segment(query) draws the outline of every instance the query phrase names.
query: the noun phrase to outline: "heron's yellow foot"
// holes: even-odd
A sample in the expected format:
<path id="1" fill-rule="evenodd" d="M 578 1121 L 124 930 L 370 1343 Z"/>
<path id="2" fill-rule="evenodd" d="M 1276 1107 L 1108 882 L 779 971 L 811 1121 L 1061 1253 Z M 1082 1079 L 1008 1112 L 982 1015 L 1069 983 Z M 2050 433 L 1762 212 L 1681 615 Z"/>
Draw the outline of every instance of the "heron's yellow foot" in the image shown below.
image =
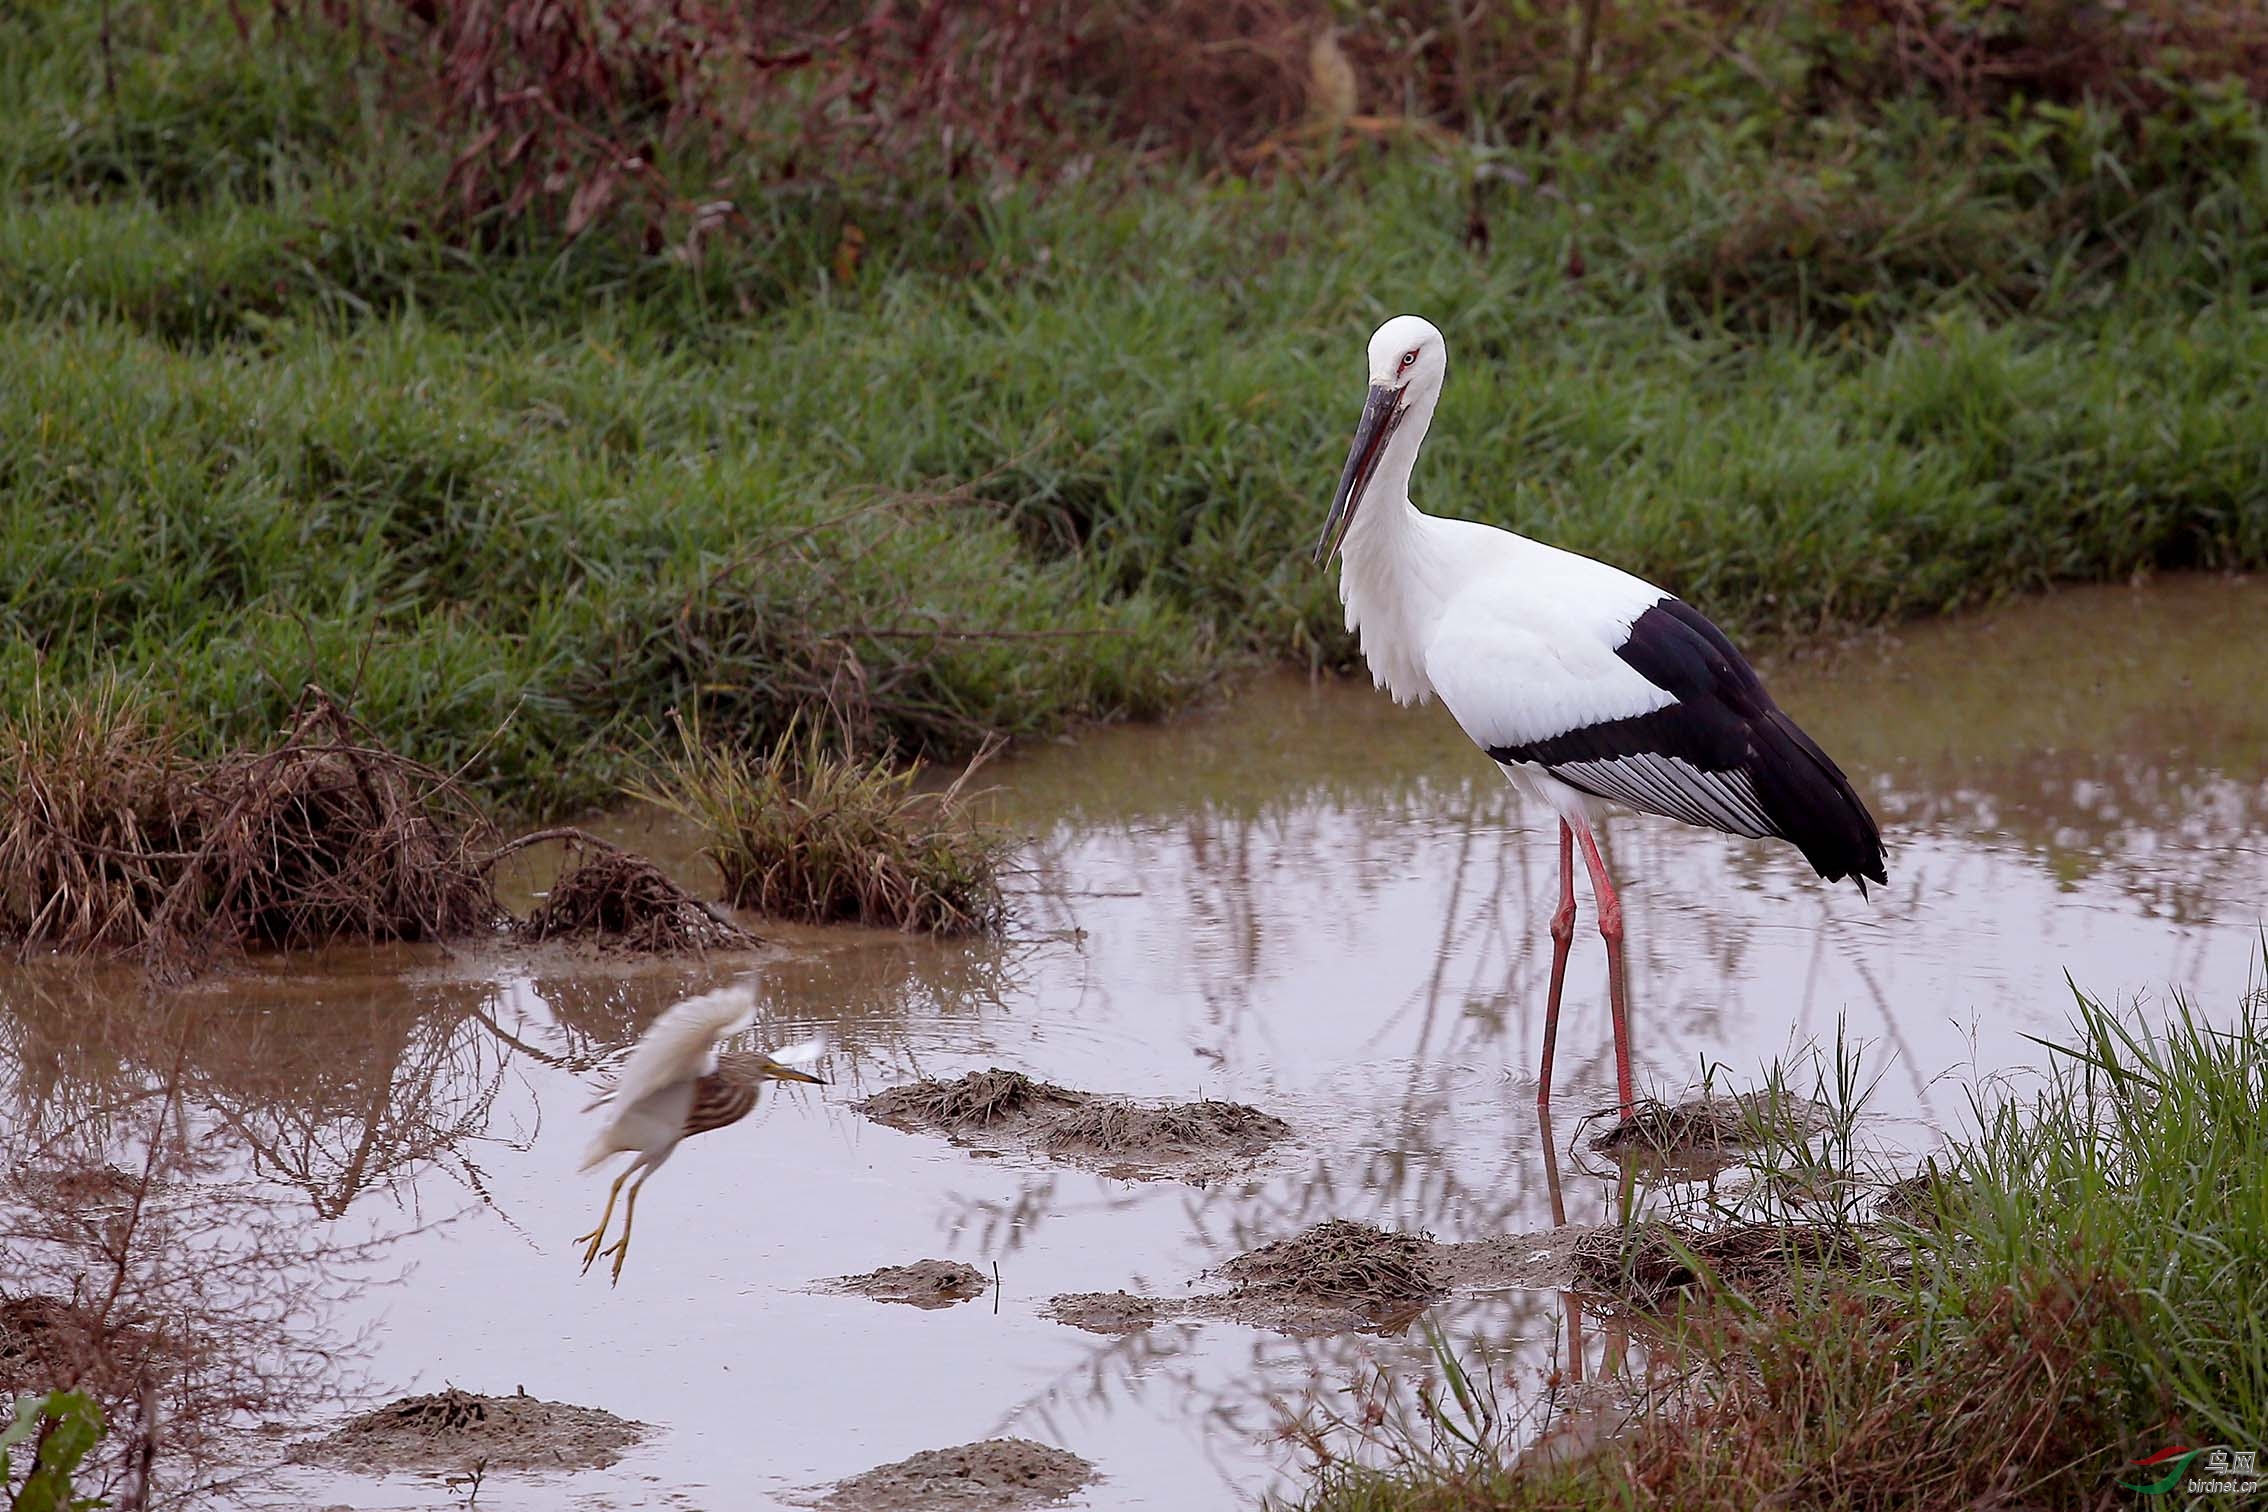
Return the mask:
<path id="1" fill-rule="evenodd" d="M 638 1197 L 646 1181 L 652 1175 L 650 1170 L 630 1187 L 625 1206 L 624 1226 L 616 1243 L 597 1253 L 611 1254 L 615 1257 L 611 1275 L 611 1284 L 618 1285 L 630 1242 Z"/>
<path id="2" fill-rule="evenodd" d="M 586 1275 L 602 1251 L 601 1246 L 611 1221 L 612 1212 L 624 1184 L 630 1176 L 630 1171 L 626 1170 L 611 1185 L 599 1224 L 592 1232 L 575 1238 L 572 1243 L 586 1247 L 580 1272 Z"/>
<path id="3" fill-rule="evenodd" d="M 627 1232 L 616 1242 L 598 1253 L 614 1255 L 614 1260 L 611 1270 L 611 1284 L 618 1285 L 629 1246 L 629 1237 Z"/>

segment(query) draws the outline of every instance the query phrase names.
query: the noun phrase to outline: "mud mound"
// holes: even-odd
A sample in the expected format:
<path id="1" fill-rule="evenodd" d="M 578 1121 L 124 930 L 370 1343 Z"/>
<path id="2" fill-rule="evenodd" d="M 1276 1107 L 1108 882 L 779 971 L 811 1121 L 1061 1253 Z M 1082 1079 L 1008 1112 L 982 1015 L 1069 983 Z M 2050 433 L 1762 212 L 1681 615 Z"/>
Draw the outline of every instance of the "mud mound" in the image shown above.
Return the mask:
<path id="1" fill-rule="evenodd" d="M 887 1302 L 904 1303 L 927 1309 L 941 1308 L 981 1296 L 990 1284 L 983 1274 L 967 1264 L 927 1258 L 911 1264 L 885 1267 L 859 1275 L 836 1278 L 826 1284 L 835 1289 Z"/>
<path id="2" fill-rule="evenodd" d="M 525 941 L 571 940 L 641 954 L 674 954 L 756 949 L 762 942 L 752 933 L 693 897 L 649 860 L 577 833 L 565 835 L 573 859 L 541 903 L 514 931 Z"/>
<path id="3" fill-rule="evenodd" d="M 1172 1315 L 1172 1308 L 1156 1299 L 1117 1291 L 1106 1293 L 1062 1294 L 1049 1299 L 1042 1313 L 1061 1323 L 1093 1333 L 1115 1335 L 1139 1332 Z"/>
<path id="4" fill-rule="evenodd" d="M 1288 1122 L 1249 1106 L 1208 1100 L 1150 1108 L 1115 1100 L 1097 1099 L 1051 1120 L 1043 1132 L 1046 1144 L 1056 1151 L 1114 1156 L 1213 1155 L 1224 1153 L 1255 1153 L 1292 1134 Z"/>
<path id="5" fill-rule="evenodd" d="M 1017 1072 L 994 1067 L 950 1082 L 924 1081 L 886 1090 L 852 1106 L 875 1120 L 898 1128 L 938 1130 L 962 1144 L 987 1133 L 1011 1135 L 1052 1156 L 1092 1165 L 1109 1174 L 1135 1178 L 1172 1176 L 1199 1184 L 1239 1171 L 1254 1157 L 1293 1132 L 1285 1121 L 1245 1105 L 1207 1100 L 1153 1107 L 1037 1081 Z"/>
<path id="6" fill-rule="evenodd" d="M 1647 1100 L 1590 1141 L 1592 1151 L 1626 1157 L 1636 1156 L 1672 1174 L 1695 1177 L 1711 1175 L 1736 1161 L 1740 1152 L 1768 1138 L 1801 1140 L 1826 1128 L 1829 1110 L 1809 1099 L 1747 1094 L 1736 1096 L 1703 1096 L 1672 1105 Z"/>
<path id="7" fill-rule="evenodd" d="M 1332 1219 L 1286 1239 L 1269 1243 L 1225 1263 L 1217 1273 L 1237 1285 L 1231 1299 L 1297 1307 L 1346 1308 L 1380 1321 L 1402 1317 L 1445 1294 L 1447 1286 L 1436 1256 L 1438 1248 L 1429 1237 L 1391 1232 L 1342 1219 Z"/>
<path id="8" fill-rule="evenodd" d="M 407 1470 L 467 1472 L 481 1466 L 490 1471 L 580 1470 L 609 1467 L 650 1430 L 647 1426 L 592 1408 L 542 1401 L 523 1394 L 498 1398 L 451 1388 L 437 1394 L 407 1397 L 355 1417 L 325 1437 L 292 1446 L 291 1460 L 365 1475 Z"/>
<path id="9" fill-rule="evenodd" d="M 962 1512 L 1010 1512 L 1060 1503 L 1096 1479 L 1092 1464 L 1066 1451 L 1020 1439 L 997 1439 L 941 1450 L 924 1451 L 844 1480 L 815 1505 L 833 1512 L 923 1512 L 947 1507 Z"/>
<path id="10" fill-rule="evenodd" d="M 1876 1210 L 1880 1217 L 1899 1221 L 1918 1227 L 1942 1227 L 1973 1194 L 1966 1184 L 1953 1179 L 1938 1171 L 1933 1162 L 1925 1170 L 1889 1185 L 1882 1194 Z"/>
<path id="11" fill-rule="evenodd" d="M 1577 1241 L 1571 1258 L 1577 1286 L 1646 1310 L 1659 1307 L 1681 1292 L 1729 1290 L 1756 1301 L 1785 1295 L 1798 1273 L 1858 1269 L 1867 1261 L 1867 1248 L 1857 1233 L 1817 1226 L 1757 1223 L 1701 1233 L 1662 1223 L 1641 1223 L 1630 1228 L 1608 1227 L 1590 1232 Z"/>
<path id="12" fill-rule="evenodd" d="M 852 1106 L 877 1121 L 909 1128 L 932 1128 L 955 1134 L 985 1131 L 1006 1123 L 1029 1120 L 1042 1113 L 1081 1106 L 1088 1095 L 1035 1080 L 1021 1073 L 996 1067 L 947 1082 L 928 1080 L 886 1090 Z"/>
<path id="13" fill-rule="evenodd" d="M 1574 1277 L 1573 1251 L 1594 1232 L 1576 1226 L 1448 1244 L 1421 1235 L 1395 1233 L 1334 1219 L 1237 1257 L 1212 1272 L 1234 1284 L 1231 1291 L 1170 1299 L 1119 1292 L 1067 1294 L 1050 1298 L 1043 1313 L 1058 1322 L 1095 1333 L 1124 1335 L 1173 1319 L 1220 1319 L 1302 1336 L 1352 1332 L 1396 1332 L 1447 1292 L 1568 1286 Z"/>
<path id="14" fill-rule="evenodd" d="M 106 1323 L 89 1307 L 54 1296 L 27 1294 L 0 1301 L 0 1387 L 10 1395 L 50 1390 L 58 1382 L 68 1382 L 105 1398 L 135 1390 L 132 1372 L 137 1360 L 174 1370 L 186 1364 L 183 1351 L 147 1329 L 145 1317 Z"/>

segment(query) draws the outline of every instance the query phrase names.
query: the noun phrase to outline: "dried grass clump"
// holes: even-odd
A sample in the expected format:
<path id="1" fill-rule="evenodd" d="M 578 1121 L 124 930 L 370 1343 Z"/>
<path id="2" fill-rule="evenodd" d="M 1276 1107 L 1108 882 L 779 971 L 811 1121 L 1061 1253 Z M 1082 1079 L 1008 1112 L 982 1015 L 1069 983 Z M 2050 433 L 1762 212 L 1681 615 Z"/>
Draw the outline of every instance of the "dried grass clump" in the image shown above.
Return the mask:
<path id="1" fill-rule="evenodd" d="M 1426 1237 L 1390 1232 L 1340 1218 L 1318 1224 L 1288 1239 L 1272 1242 L 1226 1262 L 1218 1273 L 1237 1284 L 1240 1294 L 1260 1292 L 1289 1302 L 1351 1306 L 1372 1313 L 1392 1313 L 1446 1294 L 1447 1284 L 1437 1265 L 1434 1246 Z"/>
<path id="2" fill-rule="evenodd" d="M 1048 1122 L 1044 1139 L 1051 1149 L 1108 1155 L 1253 1153 L 1292 1134 L 1286 1121 L 1246 1105 L 1208 1100 L 1150 1108 L 1118 1100 L 1095 1099 Z"/>
<path id="3" fill-rule="evenodd" d="M 276 746 L 199 762 L 153 720 L 145 701 L 108 684 L 59 705 L 40 701 L 0 730 L 0 928 L 23 953 L 46 949 L 78 953 L 140 951 L 159 972 L 185 971 L 222 950 L 255 944 L 294 948 L 341 942 L 456 938 L 492 928 L 503 918 L 477 854 L 493 835 L 468 796 L 447 776 L 378 746 L 328 694 L 310 686 Z"/>
<path id="4" fill-rule="evenodd" d="M 697 730 L 681 727 L 684 748 L 667 764 L 661 789 L 643 795 L 694 820 L 709 836 L 703 852 L 718 869 L 728 903 L 778 917 L 816 923 L 855 922 L 939 935 L 967 935 L 993 931 L 1006 920 L 1000 876 L 1012 846 L 1006 836 L 970 821 L 959 806 L 959 784 L 942 792 L 914 791 L 917 772 L 830 751 L 815 732 L 787 731 L 760 760 L 700 742 Z"/>
<path id="5" fill-rule="evenodd" d="M 880 1121 L 955 1131 L 980 1130 L 1050 1110 L 1082 1106 L 1087 1100 L 1086 1095 L 1001 1068 L 990 1068 L 950 1082 L 922 1081 L 882 1091 L 858 1104 L 859 1110 Z"/>
<path id="6" fill-rule="evenodd" d="M 447 940 L 493 929 L 504 919 L 481 860 L 496 836 L 469 796 L 449 776 L 383 748 L 329 695 L 310 687 L 279 744 L 265 753 L 225 755 L 196 786 L 199 845 L 156 923 L 161 948 L 169 930 L 190 948 L 249 942 L 297 949 L 335 941 Z"/>
<path id="7" fill-rule="evenodd" d="M 514 927 L 519 938 L 531 942 L 559 940 L 581 941 L 641 954 L 670 954 L 758 948 L 758 937 L 689 894 L 651 861 L 574 831 L 565 836 L 572 858 L 540 905 Z M 512 848 L 547 836 L 538 834 L 513 843 Z"/>
<path id="8" fill-rule="evenodd" d="M 1578 1239 L 1570 1257 L 1578 1286 L 1642 1309 L 1656 1309 L 1686 1289 L 1727 1290 L 1752 1300 L 1785 1299 L 1799 1274 L 1829 1272 L 1857 1273 L 1868 1261 L 1870 1252 L 1856 1231 L 1825 1225 L 1756 1223 L 1703 1232 L 1657 1222 L 1599 1229 Z"/>
<path id="9" fill-rule="evenodd" d="M 23 950 L 126 951 L 145 943 L 195 841 L 197 822 L 190 796 L 195 771 L 174 733 L 156 722 L 146 702 L 114 681 L 106 681 L 75 697 L 56 698 L 36 687 L 30 706 L 0 729 L 0 929 Z"/>

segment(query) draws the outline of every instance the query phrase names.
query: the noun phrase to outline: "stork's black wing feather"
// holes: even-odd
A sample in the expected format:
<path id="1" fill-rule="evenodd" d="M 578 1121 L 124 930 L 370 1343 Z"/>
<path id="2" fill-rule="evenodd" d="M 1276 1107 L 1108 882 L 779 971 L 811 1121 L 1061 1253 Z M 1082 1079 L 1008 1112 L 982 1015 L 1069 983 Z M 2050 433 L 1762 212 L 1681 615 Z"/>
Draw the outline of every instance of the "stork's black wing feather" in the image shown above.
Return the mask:
<path id="1" fill-rule="evenodd" d="M 1616 655 L 1673 700 L 1646 714 L 1579 727 L 1523 744 L 1489 748 L 1497 761 L 1539 763 L 1559 779 L 1587 793 L 1685 822 L 1752 837 L 1774 836 L 1790 840 L 1826 880 L 1885 881 L 1884 852 L 1877 825 L 1841 770 L 1774 702 L 1753 670 L 1717 627 L 1682 601 L 1670 596 L 1636 618 Z"/>

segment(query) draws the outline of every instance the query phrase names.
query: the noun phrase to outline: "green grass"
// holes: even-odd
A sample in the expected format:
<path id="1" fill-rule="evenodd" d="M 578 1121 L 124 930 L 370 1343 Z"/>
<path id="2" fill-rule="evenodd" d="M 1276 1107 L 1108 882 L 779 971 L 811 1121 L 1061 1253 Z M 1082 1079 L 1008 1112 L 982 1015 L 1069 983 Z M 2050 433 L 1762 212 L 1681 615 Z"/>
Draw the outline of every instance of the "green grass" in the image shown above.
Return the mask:
<path id="1" fill-rule="evenodd" d="M 674 707 L 755 748 L 807 713 L 872 751 L 951 753 L 1092 719 L 1161 714 L 1246 660 L 1352 661 L 1330 581 L 1305 562 L 1359 400 L 1361 344 L 1385 314 L 1422 310 L 1448 333 L 1454 377 L 1414 489 L 1425 507 L 1509 524 L 1652 576 L 1752 638 L 1939 612 L 2057 580 L 2268 560 L 2268 328 L 2251 297 L 2268 262 L 2268 136 L 2253 108 L 2206 90 L 2138 141 L 2105 116 L 2047 108 L 1962 126 L 1915 107 L 1855 118 L 1691 120 L 1564 149 L 1330 163 L 1256 183 L 1103 162 L 1083 185 L 982 195 L 922 182 L 745 196 L 755 227 L 696 267 L 595 234 L 564 247 L 509 233 L 478 251 L 433 234 L 420 219 L 447 161 L 379 109 L 358 61 L 303 31 L 240 43 L 218 9 L 120 3 L 110 100 L 87 7 L 29 6 L 0 15 L 0 84 L 21 102 L 0 135 L 0 704 L 116 671 L 145 680 L 191 738 L 219 745 L 273 730 L 307 679 L 341 690 L 397 750 L 466 775 L 508 810 L 548 813 L 600 800 L 631 778 Z M 868 250 L 846 283 L 834 255 L 851 222 Z M 1485 253 L 1465 241 L 1476 191 L 1493 230 Z M 1553 185 L 1549 195 L 1485 178 L 1506 166 Z"/>
<path id="2" fill-rule="evenodd" d="M 1805 1276 L 1772 1301 L 1686 1311 L 1653 1354 L 1685 1361 L 1691 1373 L 1663 1392 L 1656 1411 L 1582 1460 L 1519 1464 L 1504 1425 L 1519 1419 L 1478 1388 L 1447 1345 L 1438 1350 L 1431 1410 L 1374 1431 L 1367 1461 L 1329 1451 L 1307 1504 L 1316 1512 L 1479 1512 L 1483 1509 L 1666 1507 L 1900 1508 L 2123 1505 L 2134 1459 L 2169 1445 L 2257 1445 L 2268 1430 L 2268 993 L 2253 992 L 2231 1019 L 2210 1019 L 2183 1001 L 2159 1022 L 2081 996 L 2069 1042 L 2050 1046 L 2045 1085 L 1978 1101 L 1972 1129 L 1933 1163 L 1939 1181 L 1908 1219 L 1882 1225 L 1890 1244 L 1858 1272 Z M 1853 1170 L 1854 1078 L 1826 1089 L 1839 1114 L 1825 1139 Z M 1788 1208 L 1781 1215 L 1814 1224 L 1856 1222 L 1848 1206 Z M 1787 1159 L 1767 1156 L 1766 1204 L 1775 1178 L 1795 1175 Z"/>

